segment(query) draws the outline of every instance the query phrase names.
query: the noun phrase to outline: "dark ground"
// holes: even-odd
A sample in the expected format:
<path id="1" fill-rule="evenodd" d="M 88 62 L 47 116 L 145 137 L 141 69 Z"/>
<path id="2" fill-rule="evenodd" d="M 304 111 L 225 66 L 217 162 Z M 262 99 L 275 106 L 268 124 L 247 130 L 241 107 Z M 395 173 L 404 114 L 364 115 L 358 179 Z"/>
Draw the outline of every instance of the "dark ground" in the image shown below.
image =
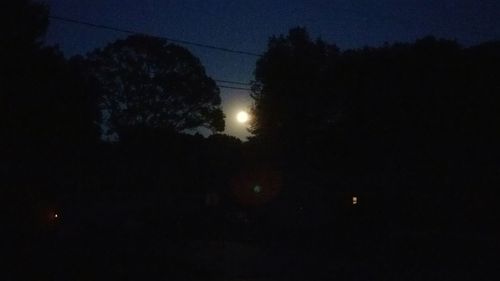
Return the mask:
<path id="1" fill-rule="evenodd" d="M 217 206 L 207 207 L 199 196 L 151 193 L 147 194 L 110 192 L 89 194 L 65 199 L 65 205 L 40 204 L 38 211 L 47 217 L 37 219 L 36 228 L 26 227 L 23 232 L 11 238 L 23 245 L 14 249 L 12 260 L 18 267 L 11 267 L 16 277 L 3 280 L 35 280 L 97 280 L 490 280 L 499 272 L 494 261 L 499 249 L 498 231 L 494 229 L 494 214 L 481 220 L 467 221 L 466 209 L 460 216 L 446 214 L 446 210 L 437 210 L 432 217 L 424 217 L 415 212 L 401 212 L 389 215 L 390 205 L 374 207 L 373 198 L 360 197 L 358 206 L 350 205 L 345 194 L 337 196 L 337 202 L 331 198 L 309 204 L 304 200 L 297 206 L 279 197 L 271 203 L 254 208 L 244 208 L 224 202 Z M 57 219 L 48 217 L 56 212 L 60 215 Z"/>

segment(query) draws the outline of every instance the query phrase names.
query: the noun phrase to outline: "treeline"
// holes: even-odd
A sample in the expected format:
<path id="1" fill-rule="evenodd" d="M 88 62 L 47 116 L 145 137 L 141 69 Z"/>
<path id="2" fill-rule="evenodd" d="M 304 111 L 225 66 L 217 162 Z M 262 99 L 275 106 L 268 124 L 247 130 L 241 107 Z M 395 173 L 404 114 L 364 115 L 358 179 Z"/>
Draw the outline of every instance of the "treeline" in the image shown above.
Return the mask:
<path id="1" fill-rule="evenodd" d="M 255 70 L 254 97 L 253 142 L 272 147 L 276 157 L 295 174 L 310 175 L 299 178 L 313 186 L 324 185 L 319 194 L 341 191 L 367 194 L 374 205 L 383 205 L 392 210 L 409 210 L 400 214 L 404 217 L 417 213 L 429 219 L 440 213 L 445 217 L 474 216 L 470 211 L 487 207 L 493 210 L 488 199 L 495 193 L 498 181 L 498 142 L 500 138 L 499 124 L 500 84 L 498 79 L 500 63 L 500 43 L 492 42 L 464 48 L 454 41 L 426 37 L 413 43 L 388 44 L 375 48 L 368 47 L 344 51 L 319 39 L 311 39 L 304 28 L 294 28 L 285 36 L 271 37 L 268 50 L 258 62 Z M 491 217 L 492 212 L 481 213 Z"/>
<path id="2" fill-rule="evenodd" d="M 304 28 L 294 28 L 285 36 L 271 37 L 266 53 L 257 61 L 253 91 L 254 104 L 250 142 L 243 144 L 235 138 L 219 134 L 225 128 L 219 90 L 199 61 L 186 49 L 157 38 L 135 35 L 111 43 L 86 55 L 66 59 L 57 48 L 45 46 L 42 39 L 48 25 L 48 8 L 28 1 L 17 1 L 11 9 L 4 9 L 2 16 L 8 23 L 2 37 L 1 134 L 3 184 L 6 189 L 50 197 L 61 192 L 92 190 L 151 190 L 170 189 L 201 192 L 218 188 L 230 194 L 231 183 L 242 174 L 264 169 L 281 176 L 280 182 L 294 202 L 304 190 L 329 203 L 327 194 L 363 192 L 382 200 L 395 197 L 417 197 L 437 208 L 448 198 L 459 198 L 460 204 L 470 204 L 469 199 L 493 193 L 498 179 L 498 126 L 500 43 L 493 42 L 465 48 L 453 41 L 428 37 L 412 43 L 387 44 L 381 47 L 343 50 L 320 39 L 313 40 Z M 184 133 L 202 127 L 212 130 L 213 135 L 207 138 Z M 259 184 L 255 176 L 250 180 L 249 189 Z"/>

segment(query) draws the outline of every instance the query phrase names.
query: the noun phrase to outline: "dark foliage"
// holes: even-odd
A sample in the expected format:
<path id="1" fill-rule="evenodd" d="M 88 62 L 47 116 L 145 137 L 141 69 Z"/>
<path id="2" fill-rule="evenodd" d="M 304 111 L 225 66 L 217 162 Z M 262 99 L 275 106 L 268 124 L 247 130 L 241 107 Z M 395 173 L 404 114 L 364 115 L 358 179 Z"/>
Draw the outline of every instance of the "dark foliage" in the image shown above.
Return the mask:
<path id="1" fill-rule="evenodd" d="M 160 129 L 178 132 L 203 126 L 215 132 L 224 131 L 224 116 L 220 107 L 221 102 L 218 88 L 213 80 L 207 76 L 204 69 L 199 60 L 195 57 L 185 48 L 167 43 L 164 39 L 135 35 L 110 44 L 101 50 L 94 51 L 87 56 L 89 71 L 94 74 L 104 92 L 102 99 L 102 108 L 109 117 L 109 126 L 122 137 L 134 130 L 143 128 Z"/>
<path id="2" fill-rule="evenodd" d="M 392 185 L 388 181 L 394 175 L 405 178 L 398 184 L 405 185 L 411 181 L 421 190 L 426 186 L 433 190 L 447 189 L 451 180 L 462 181 L 463 172 L 478 172 L 476 159 L 493 159 L 486 155 L 498 152 L 494 144 L 500 139 L 499 131 L 495 129 L 500 119 L 496 109 L 500 103 L 499 85 L 496 80 L 500 49 L 494 43 L 471 48 L 463 48 L 454 42 L 427 37 L 412 44 L 399 44 L 339 52 L 335 46 L 329 46 L 319 40 L 315 42 L 309 39 L 304 29 L 292 29 L 287 37 L 271 38 L 268 52 L 258 61 L 256 72 L 254 122 L 255 142 L 277 144 L 277 150 L 285 150 L 282 155 L 294 161 L 298 167 L 335 171 L 344 175 L 351 172 L 376 174 L 386 180 L 383 186 Z M 417 180 L 408 178 L 410 174 L 419 175 Z M 408 187 L 397 187 L 404 193 Z M 424 182 L 416 184 L 415 180 Z"/>
<path id="3" fill-rule="evenodd" d="M 327 126 L 333 114 L 331 99 L 332 92 L 330 85 L 333 81 L 326 79 L 326 72 L 331 61 L 339 55 L 339 51 L 335 46 L 331 46 L 320 40 L 313 42 L 303 28 L 294 28 L 287 37 L 272 37 L 269 42 L 268 51 L 257 63 L 255 73 L 256 81 L 253 86 L 255 103 L 252 131 L 256 136 L 276 140 L 282 143 L 291 143 L 296 141 L 296 136 L 303 136 L 319 134 L 318 130 Z"/>
<path id="4" fill-rule="evenodd" d="M 0 11 L 0 17 L 2 21 L 1 28 L 1 36 L 0 40 L 3 50 L 10 50 L 14 51 L 19 49 L 26 50 L 32 49 L 40 45 L 41 39 L 45 33 L 48 25 L 48 10 L 46 6 L 38 3 L 34 3 L 29 0 L 19 0 L 17 1 L 11 1 Z M 2 56 L 6 57 L 7 53 L 2 52 Z M 24 56 L 18 56 L 15 58 L 19 59 Z"/>

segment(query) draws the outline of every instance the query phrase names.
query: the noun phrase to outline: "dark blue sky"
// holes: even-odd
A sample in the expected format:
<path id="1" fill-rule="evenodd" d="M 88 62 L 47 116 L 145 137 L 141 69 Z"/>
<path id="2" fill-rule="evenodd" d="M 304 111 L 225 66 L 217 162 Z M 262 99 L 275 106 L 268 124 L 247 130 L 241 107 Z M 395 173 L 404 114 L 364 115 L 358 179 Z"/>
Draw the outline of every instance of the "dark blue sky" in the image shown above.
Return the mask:
<path id="1" fill-rule="evenodd" d="M 44 0 L 51 8 L 51 14 L 167 37 L 198 42 L 259 53 L 264 52 L 269 35 L 286 33 L 290 27 L 299 25 L 307 27 L 313 37 L 319 37 L 344 49 L 361 47 L 366 45 L 378 46 L 386 42 L 402 41 L 407 42 L 428 35 L 457 40 L 464 45 L 471 45 L 490 40 L 500 39 L 500 1 L 495 0 L 329 0 L 118 0 Z M 66 55 L 82 54 L 126 35 L 93 28 L 52 21 L 46 38 L 49 44 L 58 44 Z M 245 81 L 251 81 L 256 58 L 193 47 L 188 48 L 201 59 L 209 75 L 215 79 Z M 235 112 L 252 104 L 247 92 L 223 89 L 222 94 L 226 120 L 227 133 L 243 138 L 247 135 L 245 128 L 234 121 Z"/>

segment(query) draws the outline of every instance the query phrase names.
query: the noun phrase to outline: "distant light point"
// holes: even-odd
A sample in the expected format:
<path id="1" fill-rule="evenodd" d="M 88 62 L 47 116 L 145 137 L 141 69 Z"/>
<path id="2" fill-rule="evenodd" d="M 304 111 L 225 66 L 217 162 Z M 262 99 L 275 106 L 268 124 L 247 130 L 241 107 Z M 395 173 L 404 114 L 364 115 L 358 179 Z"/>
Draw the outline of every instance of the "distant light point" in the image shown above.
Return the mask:
<path id="1" fill-rule="evenodd" d="M 357 205 L 358 203 L 358 197 L 357 196 L 353 196 L 352 199 L 352 203 L 353 205 Z"/>

